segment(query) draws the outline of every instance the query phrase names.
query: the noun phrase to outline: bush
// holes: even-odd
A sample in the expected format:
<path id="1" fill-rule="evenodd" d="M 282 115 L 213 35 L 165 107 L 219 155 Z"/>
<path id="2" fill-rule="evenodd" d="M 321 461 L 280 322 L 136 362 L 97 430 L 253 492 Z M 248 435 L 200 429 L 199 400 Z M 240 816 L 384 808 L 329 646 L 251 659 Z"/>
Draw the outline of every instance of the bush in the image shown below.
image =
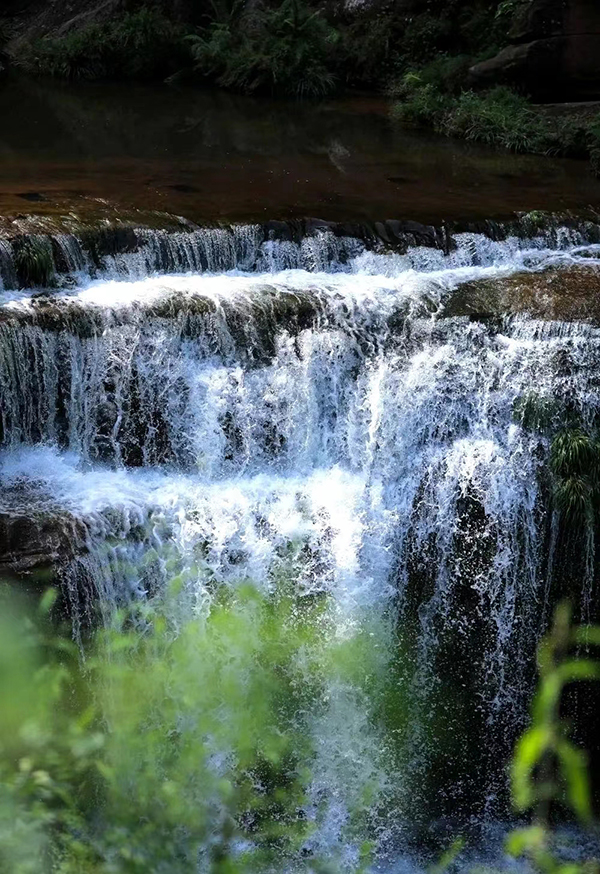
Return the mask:
<path id="1" fill-rule="evenodd" d="M 277 8 L 262 7 L 242 15 L 238 20 L 215 20 L 204 36 L 190 37 L 196 68 L 202 75 L 215 80 L 221 86 L 247 92 L 263 91 L 275 94 L 301 97 L 322 97 L 332 92 L 337 84 L 333 72 L 336 57 L 332 54 L 338 39 L 338 32 L 328 24 L 319 10 L 314 11 L 300 0 L 284 0 Z"/>
<path id="2" fill-rule="evenodd" d="M 367 7 L 363 14 L 357 13 L 340 29 L 339 64 L 346 82 L 352 85 L 380 88 L 386 88 L 391 78 L 398 76 L 404 63 L 400 49 L 401 39 L 404 28 L 404 18 L 393 11 Z"/>
<path id="3" fill-rule="evenodd" d="M 151 79 L 164 77 L 177 71 L 189 61 L 189 53 L 182 29 L 156 10 L 144 8 L 112 21 L 101 24 L 93 24 L 60 38 L 49 38 L 38 41 L 30 47 L 23 60 L 23 64 L 35 73 L 68 79 Z"/>
<path id="4" fill-rule="evenodd" d="M 401 45 L 401 50 L 408 63 L 424 63 L 445 50 L 451 45 L 454 30 L 451 19 L 443 16 L 435 16 L 425 13 L 408 18 L 404 32 Z"/>

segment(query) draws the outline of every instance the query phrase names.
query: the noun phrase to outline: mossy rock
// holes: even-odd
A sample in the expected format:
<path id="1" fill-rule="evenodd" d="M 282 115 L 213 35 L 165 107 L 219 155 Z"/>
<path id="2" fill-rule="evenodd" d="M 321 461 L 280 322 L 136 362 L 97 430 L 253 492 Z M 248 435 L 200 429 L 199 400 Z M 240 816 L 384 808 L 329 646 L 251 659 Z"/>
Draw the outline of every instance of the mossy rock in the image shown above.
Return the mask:
<path id="1" fill-rule="evenodd" d="M 508 276 L 467 282 L 454 291 L 445 305 L 443 315 L 447 317 L 467 316 L 473 319 L 486 318 L 507 314 L 527 314 L 533 318 L 545 320 L 578 321 L 600 324 L 600 267 L 578 265 L 567 268 L 551 268 L 538 272 L 523 272 Z"/>

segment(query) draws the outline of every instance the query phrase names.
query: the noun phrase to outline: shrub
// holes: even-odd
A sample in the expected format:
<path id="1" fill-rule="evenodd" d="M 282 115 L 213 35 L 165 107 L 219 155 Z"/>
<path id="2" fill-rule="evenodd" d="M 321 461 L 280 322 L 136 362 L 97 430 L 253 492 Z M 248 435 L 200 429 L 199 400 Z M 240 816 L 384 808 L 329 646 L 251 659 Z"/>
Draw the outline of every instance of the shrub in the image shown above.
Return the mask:
<path id="1" fill-rule="evenodd" d="M 423 63 L 428 61 L 433 57 L 448 48 L 452 41 L 454 29 L 450 18 L 442 16 L 435 16 L 425 13 L 408 18 L 404 32 L 401 45 L 402 54 L 408 63 Z"/>
<path id="2" fill-rule="evenodd" d="M 396 89 L 396 94 L 403 99 L 394 106 L 392 113 L 396 119 L 420 125 L 433 127 L 438 133 L 446 112 L 448 103 L 446 96 L 439 91 L 434 85 L 423 82 L 417 74 L 409 73 L 404 76 L 400 85 Z"/>
<path id="3" fill-rule="evenodd" d="M 347 24 L 340 29 L 339 63 L 346 82 L 353 85 L 381 88 L 386 88 L 390 80 L 398 76 L 404 64 L 400 48 L 405 19 L 392 10 L 373 9 L 367 6 L 363 14 L 355 13 Z"/>
<path id="4" fill-rule="evenodd" d="M 93 24 L 59 38 L 49 38 L 38 41 L 30 47 L 23 60 L 26 67 L 39 74 L 68 79 L 102 79 L 113 78 L 150 79 L 164 77 L 178 70 L 188 62 L 189 54 L 182 29 L 154 9 L 143 8 L 139 11 L 127 14 L 113 21 L 101 24 Z"/>
<path id="5" fill-rule="evenodd" d="M 333 71 L 335 60 L 332 53 L 338 38 L 338 32 L 328 24 L 319 10 L 314 11 L 300 0 L 285 0 L 275 8 L 262 7 L 242 15 L 238 21 L 214 21 L 204 36 L 190 37 L 197 70 L 203 75 L 213 79 L 220 85 L 250 93 L 257 91 L 301 97 L 323 97 L 334 90 L 336 81 Z"/>

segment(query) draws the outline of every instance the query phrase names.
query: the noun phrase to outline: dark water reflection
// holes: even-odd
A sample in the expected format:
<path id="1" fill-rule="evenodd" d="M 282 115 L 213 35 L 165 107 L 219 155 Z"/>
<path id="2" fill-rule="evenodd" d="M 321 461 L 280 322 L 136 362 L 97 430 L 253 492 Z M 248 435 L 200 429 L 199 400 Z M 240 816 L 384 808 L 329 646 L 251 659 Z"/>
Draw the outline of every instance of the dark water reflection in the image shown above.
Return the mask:
<path id="1" fill-rule="evenodd" d="M 241 220 L 314 216 L 335 220 L 406 218 L 434 222 L 447 218 L 503 217 L 515 211 L 535 209 L 582 209 L 600 202 L 600 182 L 592 177 L 585 162 L 505 154 L 404 129 L 390 124 L 384 99 L 357 97 L 316 105 L 238 97 L 219 92 L 182 88 L 82 84 L 78 85 L 17 81 L 0 88 L 0 214 L 48 213 L 73 209 L 79 213 L 99 209 L 97 199 L 108 200 L 120 209 L 151 209 L 171 211 L 195 220 Z"/>

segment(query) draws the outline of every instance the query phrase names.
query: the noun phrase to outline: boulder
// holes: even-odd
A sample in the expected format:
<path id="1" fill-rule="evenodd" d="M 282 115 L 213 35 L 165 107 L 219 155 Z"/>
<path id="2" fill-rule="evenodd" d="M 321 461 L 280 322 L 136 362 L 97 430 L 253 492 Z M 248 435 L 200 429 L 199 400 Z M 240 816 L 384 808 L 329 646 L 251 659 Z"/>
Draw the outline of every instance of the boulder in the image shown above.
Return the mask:
<path id="1" fill-rule="evenodd" d="M 517 273 L 510 276 L 466 282 L 453 292 L 444 307 L 443 315 L 447 317 L 466 316 L 472 319 L 484 319 L 510 315 L 527 315 L 535 319 L 565 321 L 581 321 L 596 326 L 600 325 L 600 268 L 596 265 L 587 266 L 583 264 L 565 268 L 550 268 L 542 271 Z"/>
<path id="2" fill-rule="evenodd" d="M 600 97 L 600 5 L 594 0 L 533 0 L 522 8 L 515 18 L 508 34 L 509 45 L 494 57 L 473 66 L 470 71 L 471 84 L 476 87 L 488 87 L 495 84 L 505 84 L 520 88 L 536 99 L 547 101 L 588 99 Z"/>
<path id="3" fill-rule="evenodd" d="M 560 38 L 539 39 L 528 43 L 509 46 L 492 58 L 475 65 L 470 71 L 472 83 L 480 87 L 489 87 L 499 84 L 518 87 L 537 97 L 543 96 L 553 99 L 557 93 L 552 91 L 554 80 L 554 70 L 561 64 L 564 50 L 564 40 Z"/>
<path id="4" fill-rule="evenodd" d="M 85 531 L 82 523 L 63 510 L 46 504 L 43 508 L 32 491 L 21 485 L 3 486 L 0 507 L 0 578 L 12 577 L 21 578 L 45 578 L 48 574 L 53 575 L 58 567 L 78 553 L 85 551 Z"/>

